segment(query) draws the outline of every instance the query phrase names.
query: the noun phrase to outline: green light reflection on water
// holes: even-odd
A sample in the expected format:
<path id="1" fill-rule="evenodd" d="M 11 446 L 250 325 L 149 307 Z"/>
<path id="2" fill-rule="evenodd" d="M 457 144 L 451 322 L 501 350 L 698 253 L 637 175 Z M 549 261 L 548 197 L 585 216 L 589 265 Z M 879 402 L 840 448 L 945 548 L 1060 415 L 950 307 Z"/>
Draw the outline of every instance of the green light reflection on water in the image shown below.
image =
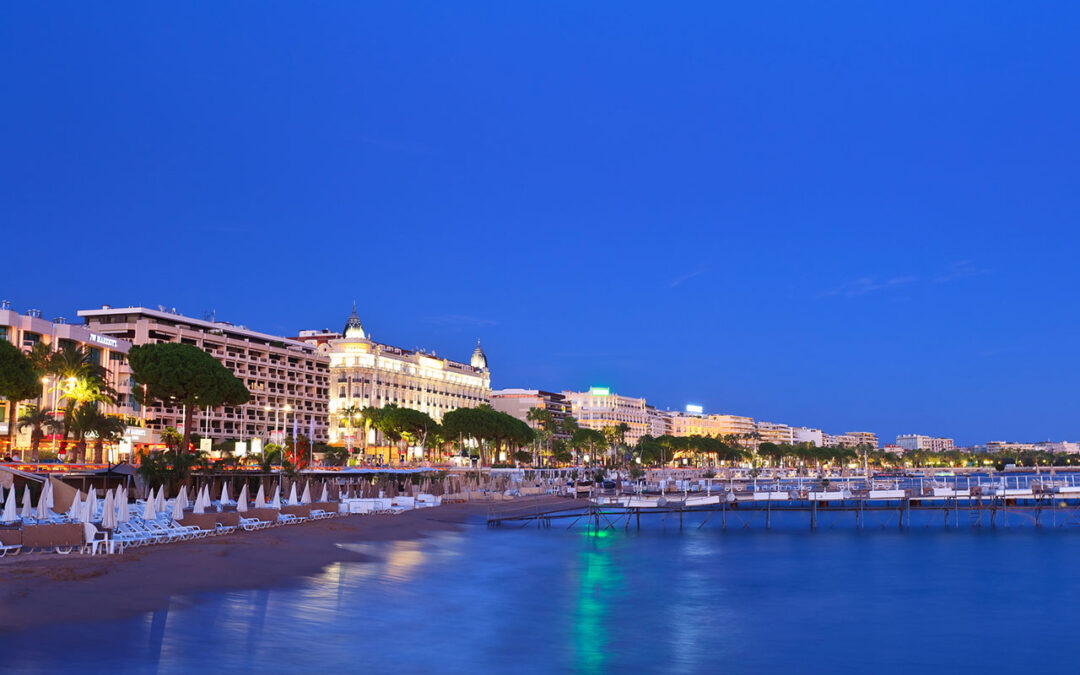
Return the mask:
<path id="1" fill-rule="evenodd" d="M 584 533 L 584 549 L 580 557 L 578 597 L 574 615 L 574 651 L 577 670 L 584 672 L 602 672 L 605 666 L 608 636 L 606 627 L 610 598 L 621 589 L 622 579 L 609 549 L 613 542 L 610 532 L 602 530 Z"/>

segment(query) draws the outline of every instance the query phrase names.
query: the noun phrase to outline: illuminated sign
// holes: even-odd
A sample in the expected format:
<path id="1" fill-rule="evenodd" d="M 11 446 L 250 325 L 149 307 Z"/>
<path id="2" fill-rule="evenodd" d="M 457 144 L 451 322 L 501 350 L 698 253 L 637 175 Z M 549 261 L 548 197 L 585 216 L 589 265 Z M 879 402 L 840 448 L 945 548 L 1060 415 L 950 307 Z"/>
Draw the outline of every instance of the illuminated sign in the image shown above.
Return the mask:
<path id="1" fill-rule="evenodd" d="M 108 347 L 112 347 L 114 348 L 118 346 L 118 340 L 114 338 L 99 335 L 92 333 L 89 336 L 89 341 L 98 344 Z"/>
<path id="2" fill-rule="evenodd" d="M 689 404 L 685 407 L 686 413 L 697 414 L 703 414 L 703 406 L 699 405 Z"/>
<path id="3" fill-rule="evenodd" d="M 610 395 L 610 387 L 602 387 L 594 386 L 589 389 L 589 394 L 593 396 L 606 396 Z"/>

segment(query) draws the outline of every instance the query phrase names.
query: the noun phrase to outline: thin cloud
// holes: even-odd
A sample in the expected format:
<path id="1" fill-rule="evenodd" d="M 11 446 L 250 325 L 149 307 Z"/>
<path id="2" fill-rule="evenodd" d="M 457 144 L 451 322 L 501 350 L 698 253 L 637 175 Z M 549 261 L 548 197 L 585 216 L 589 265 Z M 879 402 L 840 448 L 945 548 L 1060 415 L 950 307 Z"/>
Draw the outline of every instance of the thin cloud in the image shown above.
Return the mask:
<path id="1" fill-rule="evenodd" d="M 943 273 L 934 278 L 934 283 L 943 283 L 954 280 L 976 276 L 988 273 L 990 270 L 978 267 L 971 261 L 966 260 L 962 260 L 954 263 Z"/>
<path id="2" fill-rule="evenodd" d="M 671 280 L 666 286 L 670 289 L 675 288 L 690 280 L 703 274 L 707 271 L 707 267 L 700 267 L 694 271 L 686 273 Z"/>
<path id="3" fill-rule="evenodd" d="M 990 270 L 979 267 L 967 260 L 961 260 L 952 264 L 944 271 L 928 278 L 911 275 L 906 275 L 881 278 L 874 276 L 864 276 L 835 288 L 821 292 L 820 297 L 831 297 L 836 296 L 850 298 L 854 298 L 907 285 L 925 283 L 943 283 L 988 273 Z"/>

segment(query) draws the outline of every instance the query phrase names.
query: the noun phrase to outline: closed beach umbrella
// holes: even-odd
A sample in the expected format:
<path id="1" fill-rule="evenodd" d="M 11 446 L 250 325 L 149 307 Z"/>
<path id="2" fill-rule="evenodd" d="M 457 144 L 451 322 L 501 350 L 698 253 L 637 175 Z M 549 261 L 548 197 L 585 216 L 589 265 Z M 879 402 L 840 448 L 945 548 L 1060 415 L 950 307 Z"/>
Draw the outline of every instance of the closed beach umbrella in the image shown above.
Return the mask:
<path id="1" fill-rule="evenodd" d="M 248 487 L 246 482 L 245 482 L 238 497 L 237 504 L 237 512 L 244 513 L 248 511 Z"/>
<path id="2" fill-rule="evenodd" d="M 48 489 L 48 483 L 46 483 L 40 496 L 38 502 L 35 515 L 37 520 L 45 520 L 49 517 L 47 504 L 46 503 L 46 493 Z"/>
<path id="3" fill-rule="evenodd" d="M 17 516 L 14 486 L 8 492 L 2 514 L 0 514 L 0 522 L 7 523 L 11 523 L 15 522 Z"/>
<path id="4" fill-rule="evenodd" d="M 142 519 L 148 521 L 156 519 L 157 513 L 155 499 L 151 498 L 145 501 L 142 517 Z"/>
<path id="5" fill-rule="evenodd" d="M 102 528 L 111 530 L 116 528 L 116 517 L 114 505 L 114 497 L 112 491 L 106 493 L 103 504 L 103 514 L 101 524 Z"/>
<path id="6" fill-rule="evenodd" d="M 281 487 L 280 483 L 276 486 L 272 501 L 271 508 L 280 509 L 281 507 Z"/>
<path id="7" fill-rule="evenodd" d="M 181 510 L 185 508 L 189 505 L 187 494 L 186 486 L 182 485 L 175 501 L 174 509 L 177 505 Z"/>
<path id="8" fill-rule="evenodd" d="M 309 479 L 305 485 L 303 493 L 301 497 L 300 503 L 305 505 L 312 503 L 310 485 L 310 481 Z"/>
<path id="9" fill-rule="evenodd" d="M 184 509 L 181 502 L 181 500 L 178 496 L 174 501 L 172 512 L 172 518 L 177 521 L 183 520 L 184 515 Z"/>
<path id="10" fill-rule="evenodd" d="M 166 508 L 165 486 L 161 485 L 159 488 L 155 504 L 155 510 L 160 513 L 164 512 Z"/>
<path id="11" fill-rule="evenodd" d="M 24 487 L 23 501 L 21 513 L 21 518 L 25 520 L 34 518 L 34 513 L 31 501 L 31 496 L 28 483 Z"/>
<path id="12" fill-rule="evenodd" d="M 52 484 L 52 478 L 46 480 L 45 485 L 45 493 L 46 497 L 45 499 L 47 508 L 52 509 L 55 505 L 54 498 L 54 494 Z"/>
<path id="13" fill-rule="evenodd" d="M 128 494 L 125 488 L 121 493 L 118 504 L 117 515 L 117 522 L 128 522 L 130 515 L 129 511 Z"/>
<path id="14" fill-rule="evenodd" d="M 259 488 L 254 501 L 254 508 L 266 508 L 267 506 L 263 485 L 260 483 Z"/>
<path id="15" fill-rule="evenodd" d="M 297 494 L 296 482 L 294 481 L 291 486 L 290 491 L 288 502 L 289 506 L 295 506 L 299 504 Z"/>
<path id="16" fill-rule="evenodd" d="M 82 522 L 91 522 L 96 517 L 97 503 L 96 490 L 91 486 L 88 490 L 88 494 L 84 509 Z"/>
<path id="17" fill-rule="evenodd" d="M 228 504 L 230 501 L 228 491 L 228 481 L 222 481 L 222 487 L 220 501 L 222 505 Z"/>
<path id="18" fill-rule="evenodd" d="M 200 515 L 205 513 L 205 507 L 202 494 L 199 494 L 195 501 L 193 509 L 193 514 L 200 514 Z"/>
<path id="19" fill-rule="evenodd" d="M 329 502 L 329 495 L 328 486 L 324 481 L 320 502 Z"/>
<path id="20" fill-rule="evenodd" d="M 70 520 L 74 522 L 81 522 L 82 506 L 83 502 L 82 497 L 83 496 L 81 491 L 78 490 L 72 501 L 67 515 Z"/>

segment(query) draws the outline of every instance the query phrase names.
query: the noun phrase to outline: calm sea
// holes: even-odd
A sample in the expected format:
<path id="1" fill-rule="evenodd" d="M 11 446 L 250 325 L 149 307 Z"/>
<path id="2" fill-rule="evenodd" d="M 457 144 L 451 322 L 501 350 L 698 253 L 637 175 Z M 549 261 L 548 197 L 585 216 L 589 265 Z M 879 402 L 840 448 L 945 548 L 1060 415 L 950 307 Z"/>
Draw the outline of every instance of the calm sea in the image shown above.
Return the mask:
<path id="1" fill-rule="evenodd" d="M 1077 631 L 1080 530 L 1031 530 L 722 531 L 714 530 L 611 532 L 598 536 L 561 529 L 489 530 L 479 526 L 427 540 L 362 547 L 380 556 L 380 563 L 335 565 L 291 588 L 175 598 L 167 609 L 122 621 L 87 623 L 0 637 L 0 664 L 4 671 L 53 672 L 271 673 L 304 671 L 397 673 L 494 672 L 851 673 L 1078 672 Z"/>

